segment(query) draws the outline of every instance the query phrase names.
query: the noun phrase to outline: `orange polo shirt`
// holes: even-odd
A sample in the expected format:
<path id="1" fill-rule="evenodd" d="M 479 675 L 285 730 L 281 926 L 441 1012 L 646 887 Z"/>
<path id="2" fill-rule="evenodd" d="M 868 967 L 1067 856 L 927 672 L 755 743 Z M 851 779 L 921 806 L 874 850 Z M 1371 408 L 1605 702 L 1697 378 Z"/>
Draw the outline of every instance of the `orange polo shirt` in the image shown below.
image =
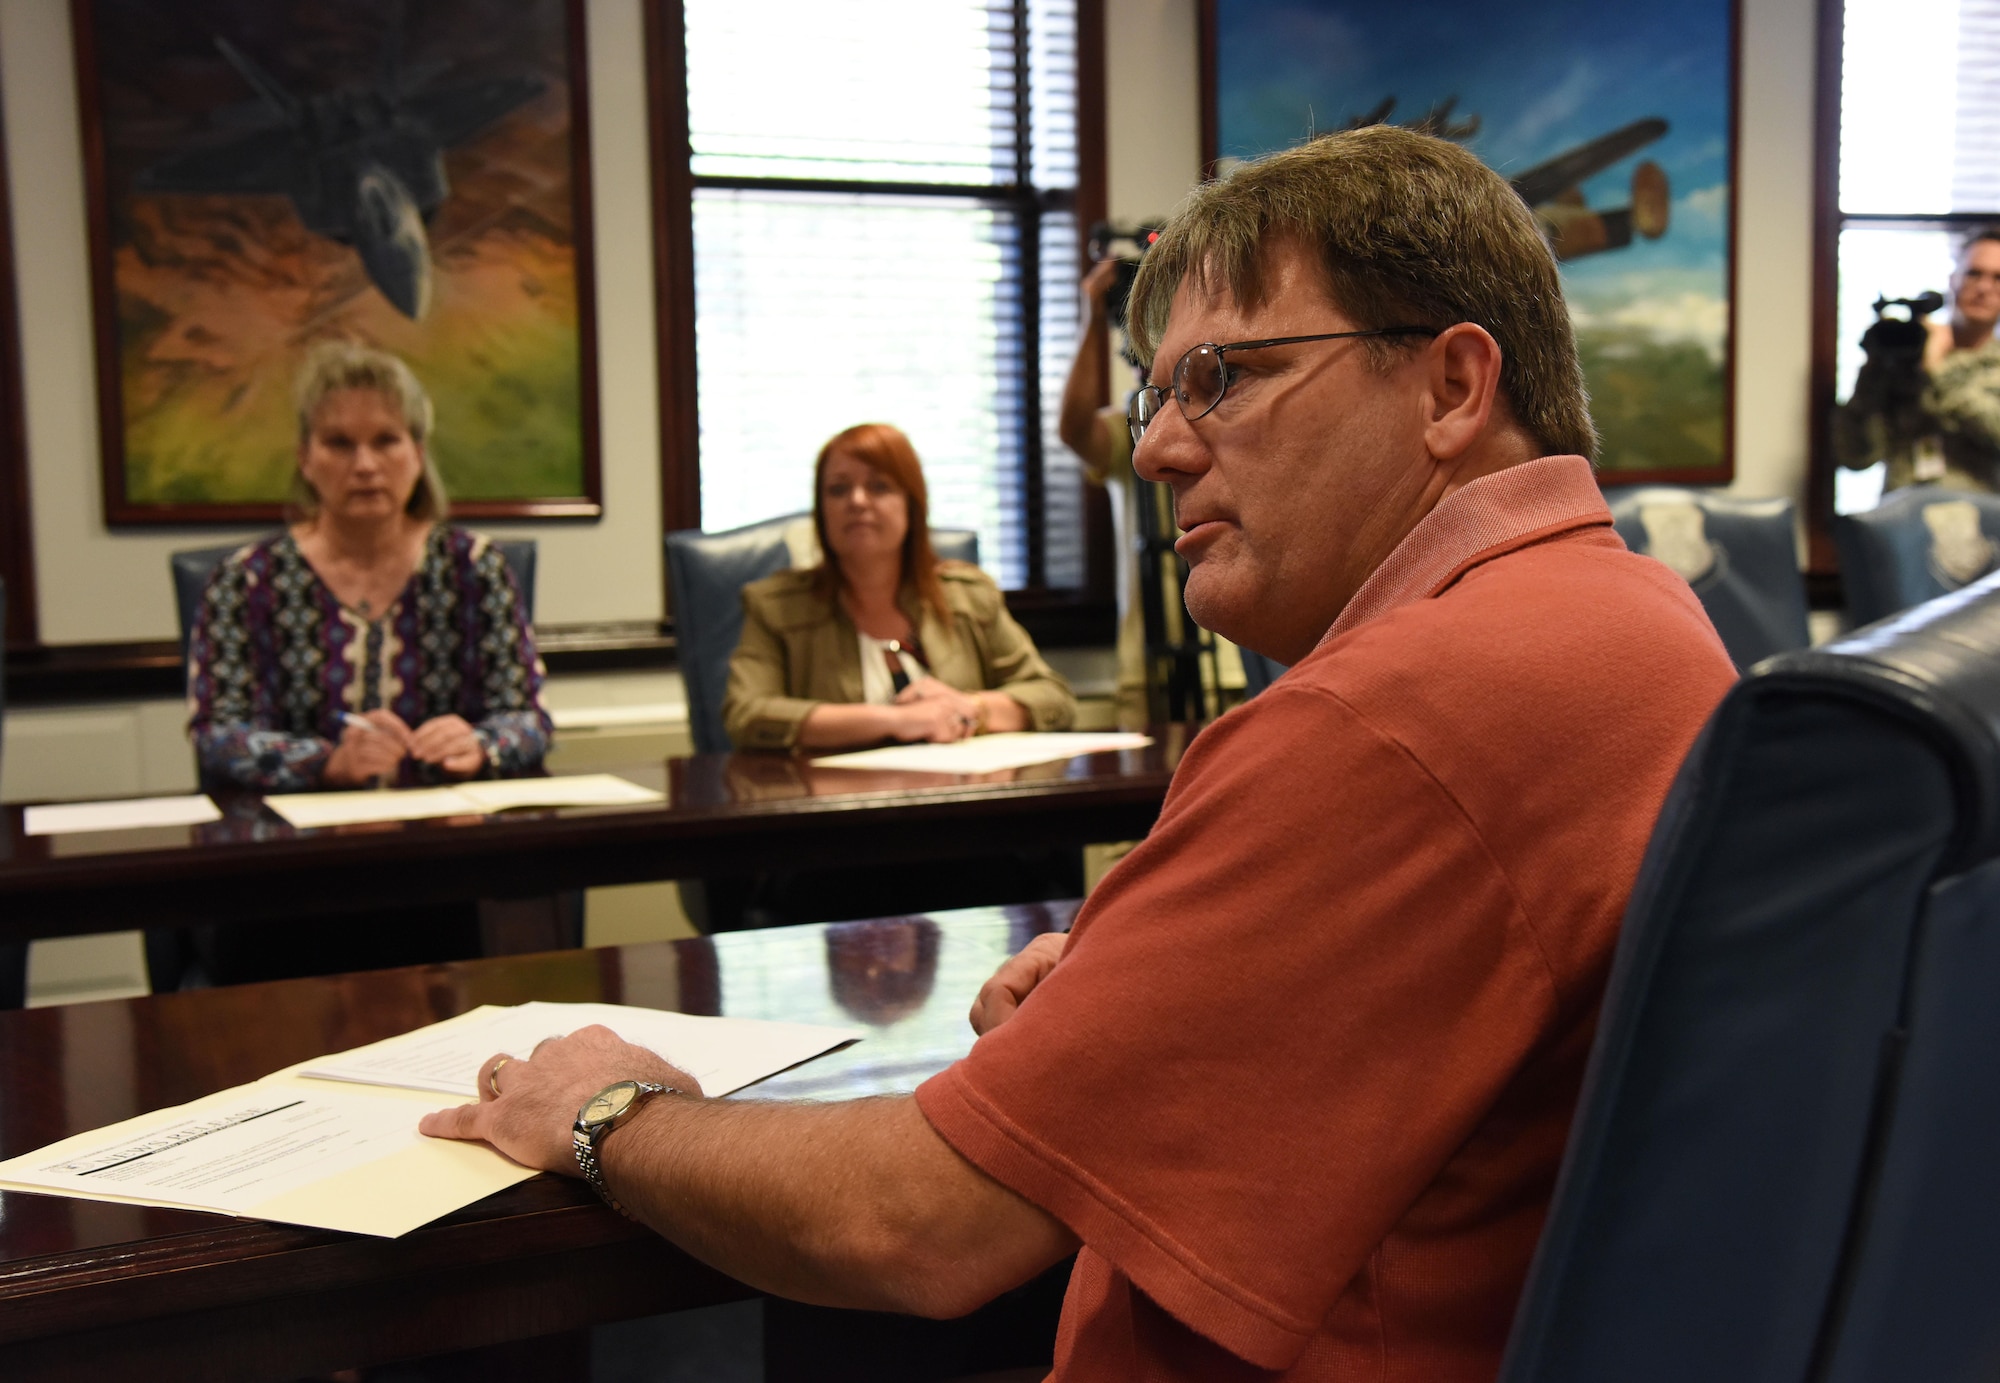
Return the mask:
<path id="1" fill-rule="evenodd" d="M 1621 914 L 1655 818 L 1684 753 L 1736 674 L 1689 586 L 1660 563 L 1625 550 L 1583 459 L 1552 456 L 1481 479 L 1446 497 L 1365 584 L 1315 651 L 1261 695 L 1204 730 L 1183 759 L 1155 830 L 1103 882 L 1077 920 L 1066 956 L 1009 1021 L 917 1093 L 935 1129 L 974 1164 L 1064 1221 L 1083 1241 L 1058 1335 L 1056 1379 L 1491 1380 L 1557 1174 Z"/>

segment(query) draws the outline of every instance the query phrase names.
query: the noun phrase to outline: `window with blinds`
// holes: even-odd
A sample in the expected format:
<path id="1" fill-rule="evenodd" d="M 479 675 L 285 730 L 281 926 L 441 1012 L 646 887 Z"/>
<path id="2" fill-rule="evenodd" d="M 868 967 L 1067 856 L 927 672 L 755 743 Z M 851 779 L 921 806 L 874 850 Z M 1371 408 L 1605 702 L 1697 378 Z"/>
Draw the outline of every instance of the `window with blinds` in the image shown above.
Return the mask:
<path id="1" fill-rule="evenodd" d="M 1932 289 L 1948 295 L 1959 240 L 1970 229 L 2000 221 L 2000 0 L 1845 0 L 1842 37 L 1837 270 L 1837 395 L 1847 398 L 1863 360 L 1860 339 L 1873 320 L 1876 297 L 1907 298 Z M 1836 512 L 1849 513 L 1872 507 L 1882 491 L 1880 466 L 1869 472 L 1836 472 Z"/>
<path id="2" fill-rule="evenodd" d="M 859 421 L 889 421 L 908 432 L 925 464 L 933 525 L 977 530 L 982 564 L 1007 588 L 1080 586 L 1085 575 L 1080 470 L 1053 434 L 1075 319 L 1077 136 L 1076 0 L 814 0 L 685 0 L 702 527 L 719 530 L 810 507 L 812 463 L 826 437 Z"/>

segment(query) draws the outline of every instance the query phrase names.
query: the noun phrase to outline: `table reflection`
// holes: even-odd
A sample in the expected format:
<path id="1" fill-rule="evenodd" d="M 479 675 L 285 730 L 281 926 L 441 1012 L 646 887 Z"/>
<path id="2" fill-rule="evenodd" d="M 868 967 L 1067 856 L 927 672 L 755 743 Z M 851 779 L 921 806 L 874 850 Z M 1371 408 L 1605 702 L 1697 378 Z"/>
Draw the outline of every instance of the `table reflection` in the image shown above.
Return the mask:
<path id="1" fill-rule="evenodd" d="M 920 1009 L 932 991 L 936 976 L 940 934 L 937 924 L 925 916 L 829 924 L 825 932 L 825 950 L 832 992 L 836 1002 L 851 1016 L 871 1026 L 886 1027 Z"/>

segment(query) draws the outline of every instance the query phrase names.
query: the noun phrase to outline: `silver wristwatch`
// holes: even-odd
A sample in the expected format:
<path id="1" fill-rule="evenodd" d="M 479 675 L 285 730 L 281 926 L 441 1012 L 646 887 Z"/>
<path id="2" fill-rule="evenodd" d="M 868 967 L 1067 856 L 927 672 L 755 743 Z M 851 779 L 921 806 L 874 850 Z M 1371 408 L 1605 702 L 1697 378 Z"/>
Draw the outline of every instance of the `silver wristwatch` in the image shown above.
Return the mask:
<path id="1" fill-rule="evenodd" d="M 603 1089 L 582 1107 L 573 1126 L 573 1142 L 576 1159 L 585 1180 L 611 1208 L 628 1218 L 634 1218 L 610 1191 L 603 1177 L 599 1154 L 603 1138 L 625 1122 L 648 1097 L 663 1093 L 677 1093 L 672 1087 L 650 1082 L 623 1080 Z"/>

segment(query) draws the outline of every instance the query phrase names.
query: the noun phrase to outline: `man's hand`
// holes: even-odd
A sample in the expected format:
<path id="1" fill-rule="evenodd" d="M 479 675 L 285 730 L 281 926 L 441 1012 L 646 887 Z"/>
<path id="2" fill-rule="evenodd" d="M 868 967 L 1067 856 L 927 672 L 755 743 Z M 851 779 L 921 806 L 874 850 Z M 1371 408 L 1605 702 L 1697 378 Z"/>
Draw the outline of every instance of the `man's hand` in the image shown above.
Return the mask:
<path id="1" fill-rule="evenodd" d="M 1011 1017 L 1032 990 L 1052 972 L 1065 950 L 1069 940 L 1068 933 L 1048 933 L 1035 938 L 1017 954 L 1002 964 L 981 989 L 970 1012 L 970 1022 L 976 1034 L 984 1035 Z"/>
<path id="2" fill-rule="evenodd" d="M 596 1093 L 623 1079 L 660 1083 L 690 1096 L 701 1096 L 699 1082 L 648 1049 L 626 1043 L 607 1027 L 592 1025 L 565 1037 L 545 1039 L 527 1059 L 498 1054 L 483 1063 L 478 1074 L 479 1103 L 441 1110 L 423 1117 L 419 1131 L 431 1137 L 487 1142 L 517 1163 L 542 1170 L 578 1176 L 572 1132 L 579 1111 Z"/>
<path id="3" fill-rule="evenodd" d="M 1083 311 L 1087 327 L 1098 327 L 1105 324 L 1107 316 L 1107 296 L 1116 276 L 1119 262 L 1115 258 L 1095 262 L 1082 280 L 1080 287 Z"/>
<path id="4" fill-rule="evenodd" d="M 454 713 L 426 720 L 411 736 L 410 752 L 413 757 L 441 768 L 447 773 L 457 777 L 469 777 L 478 772 L 486 762 L 485 751 L 469 723 Z"/>

